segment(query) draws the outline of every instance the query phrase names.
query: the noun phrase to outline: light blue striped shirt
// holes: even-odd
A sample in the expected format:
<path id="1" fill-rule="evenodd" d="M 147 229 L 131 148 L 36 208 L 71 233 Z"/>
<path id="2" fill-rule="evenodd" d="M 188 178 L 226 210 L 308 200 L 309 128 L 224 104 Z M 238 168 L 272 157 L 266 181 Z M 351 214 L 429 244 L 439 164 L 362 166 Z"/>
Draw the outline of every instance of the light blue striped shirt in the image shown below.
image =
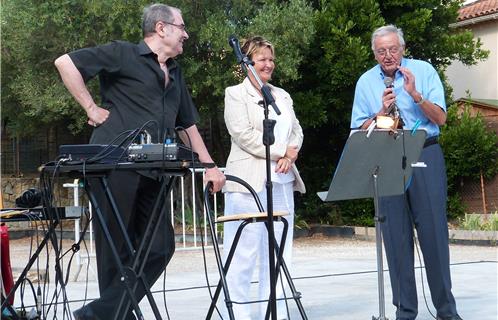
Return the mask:
<path id="1" fill-rule="evenodd" d="M 373 117 L 382 108 L 382 94 L 385 89 L 384 78 L 385 76 L 379 64 L 378 64 L 360 76 L 356 86 L 352 112 L 351 125 L 351 129 L 358 129 L 368 119 Z M 421 93 L 424 98 L 439 106 L 446 112 L 446 106 L 443 86 L 438 74 L 431 64 L 424 61 L 404 58 L 403 57 L 401 65 L 407 68 L 414 74 L 416 90 Z M 412 130 L 419 119 L 420 121 L 419 129 L 427 130 L 427 137 L 438 136 L 440 131 L 438 125 L 430 121 L 408 93 L 403 88 L 403 76 L 400 71 L 396 71 L 394 83 L 394 90 L 396 97 L 396 103 L 400 111 L 400 115 L 404 122 L 404 129 Z"/>

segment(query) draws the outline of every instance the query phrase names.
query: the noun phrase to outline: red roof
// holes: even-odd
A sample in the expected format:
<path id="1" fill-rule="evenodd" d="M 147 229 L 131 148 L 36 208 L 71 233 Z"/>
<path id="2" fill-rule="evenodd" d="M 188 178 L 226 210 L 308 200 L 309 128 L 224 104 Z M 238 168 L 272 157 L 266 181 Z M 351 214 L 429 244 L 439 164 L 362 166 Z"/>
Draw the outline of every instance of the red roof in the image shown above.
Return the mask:
<path id="1" fill-rule="evenodd" d="M 462 21 L 491 14 L 498 13 L 498 0 L 479 0 L 462 7 L 459 11 L 458 21 Z"/>

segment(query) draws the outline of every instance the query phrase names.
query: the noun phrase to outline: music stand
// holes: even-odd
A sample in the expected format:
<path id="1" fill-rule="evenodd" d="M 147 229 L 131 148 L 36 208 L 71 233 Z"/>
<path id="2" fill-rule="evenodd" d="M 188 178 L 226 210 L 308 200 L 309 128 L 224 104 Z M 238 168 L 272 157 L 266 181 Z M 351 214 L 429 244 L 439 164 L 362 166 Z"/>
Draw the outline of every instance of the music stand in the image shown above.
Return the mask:
<path id="1" fill-rule="evenodd" d="M 417 162 L 422 151 L 426 136 L 426 132 L 421 130 L 414 131 L 406 130 L 400 130 L 396 131 L 379 129 L 371 131 L 361 130 L 352 133 L 346 143 L 328 191 L 316 193 L 324 201 L 331 201 L 366 198 L 373 198 L 375 210 L 375 219 L 378 283 L 379 305 L 379 317 L 372 316 L 372 320 L 388 320 L 385 316 L 384 285 L 381 224 L 386 219 L 379 210 L 379 197 L 403 194 L 411 176 L 413 167 L 423 167 L 424 165 Z"/>

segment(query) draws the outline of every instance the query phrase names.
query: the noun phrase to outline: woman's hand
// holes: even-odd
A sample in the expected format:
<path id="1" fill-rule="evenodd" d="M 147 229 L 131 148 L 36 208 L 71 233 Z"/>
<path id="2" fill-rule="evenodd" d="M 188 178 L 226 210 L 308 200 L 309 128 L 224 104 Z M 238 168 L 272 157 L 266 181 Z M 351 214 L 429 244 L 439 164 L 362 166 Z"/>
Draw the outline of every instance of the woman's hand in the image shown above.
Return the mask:
<path id="1" fill-rule="evenodd" d="M 298 147 L 296 146 L 288 146 L 285 155 L 277 161 L 275 172 L 280 173 L 287 173 L 291 168 L 293 163 L 297 160 L 298 154 Z"/>
<path id="2" fill-rule="evenodd" d="M 294 146 L 288 146 L 285 154 L 283 158 L 287 158 L 290 160 L 291 164 L 295 162 L 297 160 L 298 154 L 298 146 Z"/>
<path id="3" fill-rule="evenodd" d="M 275 170 L 276 173 L 286 173 L 290 170 L 292 166 L 292 162 L 289 158 L 285 157 L 281 157 L 277 162 L 277 164 Z"/>

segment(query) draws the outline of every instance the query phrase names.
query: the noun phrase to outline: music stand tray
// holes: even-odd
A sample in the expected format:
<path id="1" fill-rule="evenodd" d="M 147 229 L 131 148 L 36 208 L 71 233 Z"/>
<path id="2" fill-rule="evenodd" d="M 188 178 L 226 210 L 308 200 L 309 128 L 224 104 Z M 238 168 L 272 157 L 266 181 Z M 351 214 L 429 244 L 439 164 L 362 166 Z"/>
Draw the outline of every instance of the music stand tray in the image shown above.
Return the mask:
<path id="1" fill-rule="evenodd" d="M 418 162 L 426 137 L 426 132 L 422 130 L 413 131 L 409 130 L 399 130 L 395 132 L 388 130 L 377 129 L 372 131 L 359 130 L 352 133 L 346 143 L 328 191 L 316 193 L 324 201 L 333 201 L 366 198 L 373 198 L 375 207 L 375 220 L 377 256 L 378 286 L 379 296 L 379 317 L 372 317 L 378 320 L 387 320 L 385 315 L 383 268 L 382 239 L 380 223 L 385 220 L 379 209 L 379 197 L 403 194 L 411 178 L 413 167 L 422 166 Z"/>

